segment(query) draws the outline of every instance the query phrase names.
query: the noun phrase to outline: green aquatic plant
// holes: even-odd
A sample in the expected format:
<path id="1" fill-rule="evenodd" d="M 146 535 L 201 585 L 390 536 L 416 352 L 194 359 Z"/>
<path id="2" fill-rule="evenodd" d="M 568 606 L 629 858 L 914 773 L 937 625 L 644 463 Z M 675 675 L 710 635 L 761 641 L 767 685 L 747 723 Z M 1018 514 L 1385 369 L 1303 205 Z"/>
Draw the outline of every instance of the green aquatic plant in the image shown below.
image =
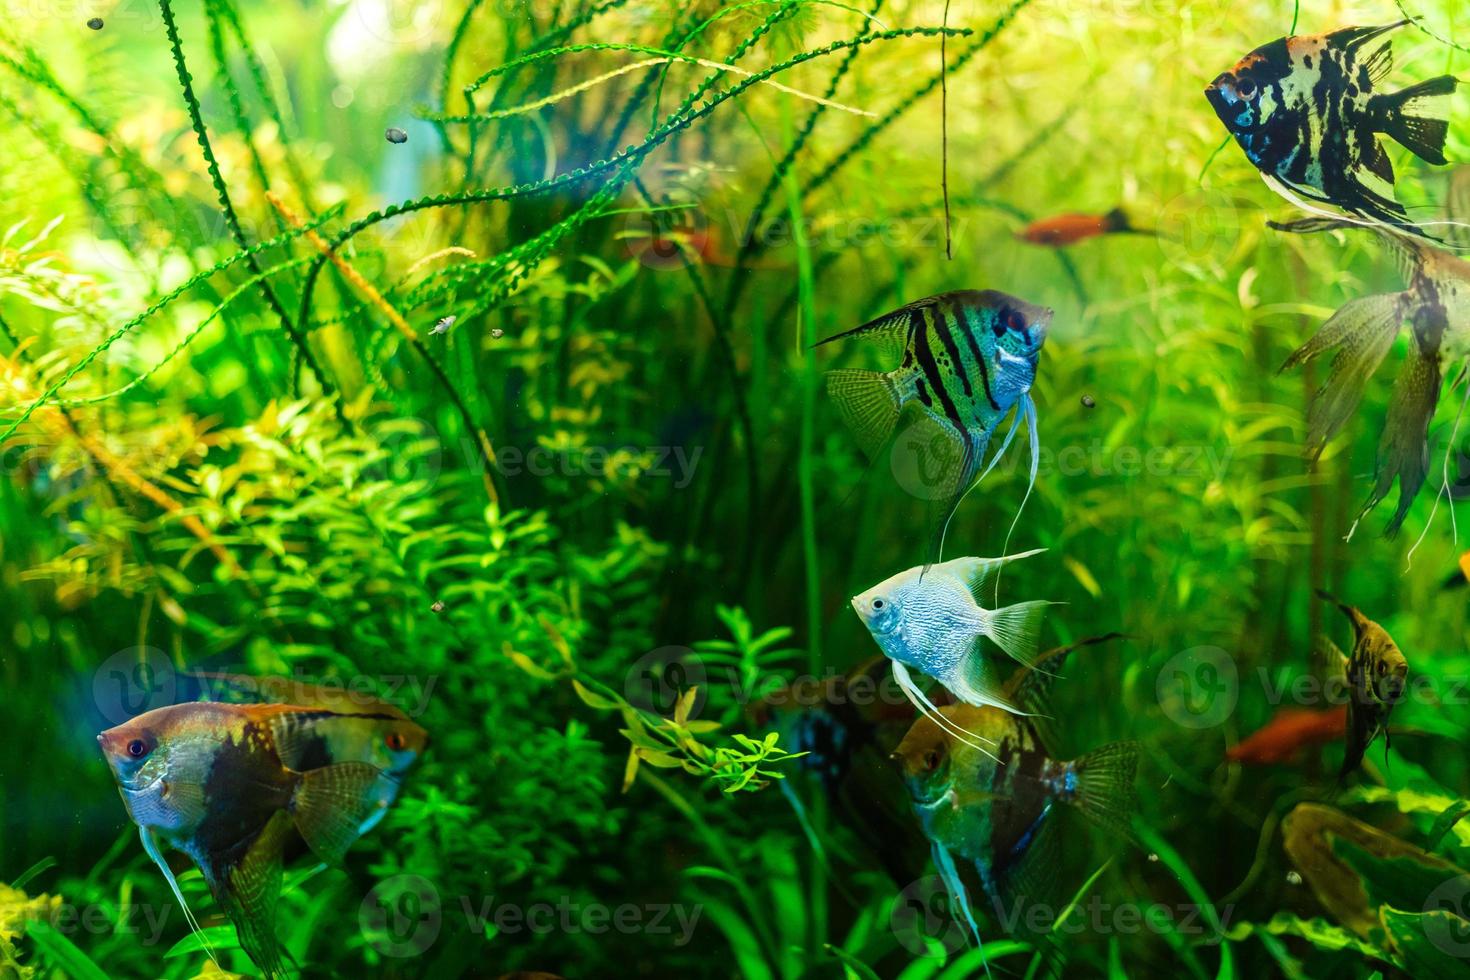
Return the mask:
<path id="1" fill-rule="evenodd" d="M 1391 759 L 1375 750 L 1333 805 L 1438 861 L 1466 867 L 1469 726 L 1454 685 L 1470 673 L 1464 595 L 1440 590 L 1459 548 L 1437 525 L 1404 573 L 1404 549 L 1430 521 L 1427 498 L 1407 512 L 1405 541 L 1342 540 L 1390 393 L 1370 384 L 1357 419 L 1310 467 L 1299 460 L 1307 395 L 1321 378 L 1275 371 L 1333 309 L 1399 281 L 1368 241 L 1319 242 L 1268 230 L 1284 211 L 1237 153 L 1210 157 L 1217 129 L 1199 89 L 1237 53 L 1280 33 L 1294 5 L 986 3 L 972 9 L 807 0 L 671 5 L 635 0 L 436 5 L 437 18 L 375 21 L 371 4 L 160 3 L 99 8 L 105 27 L 34 5 L 0 25 L 0 113 L 12 123 L 0 177 L 0 678 L 18 749 L 0 755 L 0 976 L 218 976 L 130 825 L 93 741 L 118 686 L 220 670 L 359 686 L 408 710 L 433 740 L 381 825 L 335 870 L 290 866 L 278 910 L 282 942 L 308 975 L 459 976 L 511 974 L 947 978 L 995 974 L 1314 976 L 1452 970 L 1431 937 L 1460 927 L 1447 911 L 1417 907 L 1401 873 L 1358 855 L 1343 864 L 1377 904 L 1371 937 L 1342 924 L 1280 853 L 1284 815 L 1325 794 L 1340 748 L 1303 767 L 1246 768 L 1223 757 L 1310 676 L 1312 640 L 1325 625 L 1311 590 L 1326 587 L 1383 621 L 1430 692 L 1394 710 Z M 1014 544 L 1049 549 L 1004 589 L 1063 600 L 1046 627 L 1063 643 L 1106 630 L 1129 634 L 1056 683 L 1058 732 L 1070 750 L 1130 736 L 1144 747 L 1136 846 L 1101 869 L 1081 845 L 1064 849 L 1065 906 L 1040 953 L 978 905 L 984 949 L 967 948 L 925 889 L 927 844 L 885 757 L 907 701 L 798 705 L 773 722 L 768 695 L 827 690 L 878 652 L 848 598 L 919 560 L 923 502 L 894 487 L 891 458 L 869 467 L 822 391 L 819 340 L 919 297 L 960 288 L 1001 288 L 1057 310 L 1033 392 L 1041 407 L 1041 468 Z M 1028 478 L 1004 460 L 956 514 L 951 554 L 998 554 Z M 1161 234 L 1042 252 L 1013 238 L 1033 218 L 1121 206 Z M 691 931 L 558 925 L 547 935 L 500 911 L 559 908 L 698 908 Z M 1432 0 L 1405 9 L 1432 33 L 1400 32 L 1400 71 L 1415 76 L 1464 70 L 1452 5 Z M 198 873 L 178 876 L 224 971 L 254 971 Z M 704 676 L 656 674 L 670 700 L 640 698 L 649 654 L 671 648 Z M 1193 910 L 1131 931 L 1098 908 Z M 432 938 L 413 908 L 387 901 L 410 884 L 438 904 Z M 1398 186 L 1431 199 L 1429 179 L 1405 161 Z M 1463 114 L 1455 116 L 1449 156 L 1470 157 Z M 1341 27 L 1303 9 L 1302 31 Z"/>

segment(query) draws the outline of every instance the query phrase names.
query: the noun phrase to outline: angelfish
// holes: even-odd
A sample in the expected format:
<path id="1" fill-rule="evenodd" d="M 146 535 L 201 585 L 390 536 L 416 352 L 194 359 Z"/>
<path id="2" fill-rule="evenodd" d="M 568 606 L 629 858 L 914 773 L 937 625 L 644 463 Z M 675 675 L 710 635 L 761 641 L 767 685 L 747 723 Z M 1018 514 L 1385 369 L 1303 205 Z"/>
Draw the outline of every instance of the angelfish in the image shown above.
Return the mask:
<path id="1" fill-rule="evenodd" d="M 1444 165 L 1450 99 L 1459 81 L 1450 75 L 1433 78 L 1392 93 L 1376 93 L 1375 88 L 1392 70 L 1391 41 L 1370 49 L 1366 46 L 1409 21 L 1405 20 L 1384 26 L 1348 28 L 1321 35 L 1283 37 L 1253 50 L 1209 85 L 1205 93 L 1217 115 L 1271 187 L 1297 205 L 1308 206 L 1292 195 L 1333 206 L 1371 221 L 1430 238 L 1407 220 L 1405 208 L 1394 197 L 1394 170 L 1378 135 L 1384 133 L 1430 164 Z"/>
<path id="2" fill-rule="evenodd" d="M 280 891 L 284 848 L 298 834 L 319 858 L 337 864 L 375 813 L 382 809 L 384 771 L 365 761 L 345 761 L 303 771 L 288 768 L 283 758 L 301 759 L 315 737 L 300 715 L 318 714 L 320 709 L 275 705 L 240 705 L 200 702 L 156 709 L 99 734 L 98 742 L 116 780 L 129 815 L 138 826 L 145 850 L 165 875 L 195 932 L 199 928 L 163 855 L 164 844 L 184 852 L 197 864 L 214 897 L 237 927 L 241 947 L 269 979 L 285 971 L 283 952 L 275 933 L 275 905 Z"/>
<path id="3" fill-rule="evenodd" d="M 945 530 L 962 497 L 975 482 L 992 435 L 1014 409 L 1016 418 L 990 465 L 1009 447 L 1021 418 L 1026 419 L 1031 445 L 1030 481 L 1034 485 L 1040 456 L 1035 406 L 1029 394 L 1053 311 L 995 290 L 952 292 L 924 299 L 822 341 L 817 346 L 850 337 L 879 341 L 902 361 L 887 372 L 853 369 L 829 371 L 825 388 L 867 455 L 873 459 L 892 443 L 902 414 L 912 405 L 945 453 L 938 454 L 939 471 L 931 481 L 942 507 L 931 527 L 930 562 L 939 560 Z"/>
<path id="4" fill-rule="evenodd" d="M 1425 478 L 1429 462 L 1427 431 L 1438 405 L 1446 365 L 1463 361 L 1470 352 L 1470 264 L 1450 252 L 1389 229 L 1375 228 L 1377 235 L 1395 251 L 1407 285 L 1404 291 L 1356 298 L 1343 306 L 1285 361 L 1282 371 L 1302 365 L 1331 350 L 1335 351 L 1329 372 L 1309 405 L 1306 455 L 1315 460 L 1359 404 L 1367 383 L 1385 359 L 1404 323 L 1410 326 L 1411 340 L 1404 362 L 1397 375 L 1378 449 L 1374 487 L 1358 515 L 1359 521 L 1399 483 L 1398 505 L 1385 531 L 1397 532 Z M 1278 230 L 1304 234 L 1352 227 L 1351 223 L 1337 219 L 1308 218 L 1286 223 L 1268 223 Z"/>
<path id="5" fill-rule="evenodd" d="M 1355 633 L 1351 654 L 1345 657 L 1325 637 L 1322 643 L 1330 660 L 1335 660 L 1344 672 L 1348 691 L 1346 751 L 1339 775 L 1340 780 L 1359 767 L 1368 748 L 1379 733 L 1384 735 L 1386 752 L 1390 745 L 1387 724 L 1392 709 L 1403 698 L 1407 685 L 1408 664 L 1405 657 L 1389 634 L 1377 623 L 1369 619 L 1357 608 L 1342 602 L 1325 591 L 1317 590 L 1320 598 L 1337 606 L 1349 620 Z"/>
<path id="6" fill-rule="evenodd" d="M 1013 672 L 1006 685 L 1007 696 L 1029 709 L 1026 715 L 1012 714 L 990 706 L 950 705 L 939 709 L 939 717 L 919 717 L 893 754 L 900 764 L 920 822 L 932 844 L 935 864 L 977 941 L 979 936 L 955 859 L 972 863 L 1001 923 L 1017 923 L 1026 917 L 1016 902 L 1058 907 L 1053 894 L 1062 833 L 1057 824 L 1060 809 L 1074 809 L 1098 826 L 1127 838 L 1139 752 L 1136 742 L 1113 742 L 1072 760 L 1058 759 L 1053 733 L 1046 717 L 1052 673 L 1024 668 Z M 955 729 L 975 732 L 995 745 L 994 753 L 979 751 L 953 733 Z M 1058 664 L 1077 646 L 1107 640 L 1110 636 L 1047 652 L 1041 660 Z"/>
<path id="7" fill-rule="evenodd" d="M 1007 563 L 1041 553 L 1040 549 L 1000 558 L 961 558 L 923 568 L 917 566 L 879 583 L 851 600 L 852 606 L 885 655 L 891 660 L 894 676 L 904 692 L 921 712 L 978 749 L 970 734 L 953 727 L 917 687 L 907 669 L 914 668 L 944 685 L 957 699 L 975 706 L 989 705 L 1016 714 L 1024 711 L 1007 696 L 1004 684 L 1016 664 L 1031 667 L 1036 661 L 1040 622 L 1048 601 L 1027 601 L 991 610 L 980 605 L 985 584 Z M 999 656 L 984 645 L 992 643 L 1004 654 Z"/>
<path id="8" fill-rule="evenodd" d="M 384 776 L 374 788 L 377 807 L 360 828 L 361 835 L 372 829 L 384 816 L 395 799 L 404 777 L 425 751 L 429 741 L 427 731 L 396 706 L 376 697 L 339 687 L 311 684 L 287 678 L 197 672 L 181 676 L 198 682 L 207 699 L 232 703 L 285 704 L 304 710 L 284 711 L 272 715 L 269 722 L 285 767 L 302 772 L 342 762 L 366 762 L 380 769 Z"/>

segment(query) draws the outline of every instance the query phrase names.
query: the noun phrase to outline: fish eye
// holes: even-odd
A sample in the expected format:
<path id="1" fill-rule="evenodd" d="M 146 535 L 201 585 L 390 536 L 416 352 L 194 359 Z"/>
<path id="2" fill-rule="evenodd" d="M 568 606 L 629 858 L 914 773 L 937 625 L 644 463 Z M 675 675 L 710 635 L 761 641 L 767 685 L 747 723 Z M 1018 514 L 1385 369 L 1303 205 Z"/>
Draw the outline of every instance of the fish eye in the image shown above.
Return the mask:
<path id="1" fill-rule="evenodd" d="M 1256 81 L 1248 76 L 1243 76 L 1237 82 L 1235 86 L 1236 93 L 1243 99 L 1248 101 L 1254 99 L 1258 94 L 1259 90 Z"/>
<path id="2" fill-rule="evenodd" d="M 401 733 L 396 731 L 389 733 L 386 737 L 386 743 L 388 748 L 395 751 L 402 751 L 406 746 L 406 741 Z"/>
<path id="3" fill-rule="evenodd" d="M 1019 311 L 1011 310 L 1006 313 L 1004 317 L 1005 326 L 1012 331 L 1021 332 L 1026 328 L 1027 322 L 1024 314 Z"/>
<path id="4" fill-rule="evenodd" d="M 126 749 L 129 756 L 136 759 L 144 757 L 148 751 L 148 747 L 143 739 L 134 739 L 127 744 Z"/>
<path id="5" fill-rule="evenodd" d="M 872 602 L 872 607 L 875 611 L 883 609 L 887 603 L 881 598 L 875 598 Z"/>

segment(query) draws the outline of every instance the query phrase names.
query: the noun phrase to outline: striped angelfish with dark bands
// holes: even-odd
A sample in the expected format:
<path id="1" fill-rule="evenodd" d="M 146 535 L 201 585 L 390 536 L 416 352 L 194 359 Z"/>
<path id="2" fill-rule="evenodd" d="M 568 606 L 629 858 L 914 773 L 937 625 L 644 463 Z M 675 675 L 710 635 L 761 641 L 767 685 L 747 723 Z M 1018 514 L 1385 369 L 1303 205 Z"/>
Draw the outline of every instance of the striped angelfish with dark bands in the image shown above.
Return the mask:
<path id="1" fill-rule="evenodd" d="M 1431 237 L 1407 220 L 1405 208 L 1395 199 L 1393 166 L 1377 134 L 1386 134 L 1430 164 L 1444 165 L 1450 101 L 1459 80 L 1446 74 L 1390 94 L 1373 91 L 1391 73 L 1393 62 L 1390 41 L 1368 48 L 1369 44 L 1409 21 L 1384 26 L 1347 28 L 1323 35 L 1282 37 L 1253 51 L 1211 83 L 1205 94 L 1222 122 L 1266 180 L 1283 197 L 1305 207 L 1296 195 L 1425 237 Z"/>
<path id="2" fill-rule="evenodd" d="M 1030 712 L 1019 716 L 991 706 L 952 705 L 939 708 L 942 720 L 926 715 L 918 718 L 893 755 L 900 764 L 921 824 L 932 845 L 935 865 L 978 942 L 979 936 L 956 859 L 971 863 L 1000 923 L 1015 931 L 1025 923 L 1027 907 L 1038 904 L 1056 911 L 1073 882 L 1062 882 L 1059 853 L 1068 830 L 1059 823 L 1064 810 L 1076 811 L 1096 825 L 1125 838 L 1134 806 L 1138 748 L 1135 742 L 1113 742 L 1072 760 L 1059 759 L 1049 717 L 1049 690 L 1059 668 L 1071 650 L 1117 638 L 1112 634 L 1047 652 L 1038 659 L 1047 668 L 1015 671 L 1007 685 L 1006 695 Z M 956 729 L 977 733 L 995 746 L 994 754 L 981 751 L 954 733 Z"/>
<path id="3" fill-rule="evenodd" d="M 1053 311 L 995 290 L 953 292 L 923 299 L 823 341 L 817 346 L 853 336 L 876 341 L 902 360 L 896 368 L 885 372 L 851 369 L 830 371 L 826 388 L 868 457 L 875 458 L 892 443 L 901 415 L 912 407 L 947 449 L 936 482 L 941 509 L 932 522 L 929 561 L 939 561 L 945 529 L 961 498 L 973 486 L 993 432 L 1014 409 L 1015 419 L 991 466 L 1008 446 L 1023 415 L 1027 421 L 1032 453 L 1030 477 L 1033 485 L 1040 457 L 1035 406 L 1029 395 Z"/>
<path id="4" fill-rule="evenodd" d="M 1428 429 L 1437 409 L 1447 365 L 1463 364 L 1470 353 L 1470 263 L 1446 250 L 1400 232 L 1377 226 L 1373 230 L 1396 254 L 1407 287 L 1400 292 L 1365 296 L 1346 303 L 1285 361 L 1282 371 L 1299 366 L 1334 350 L 1330 370 L 1308 406 L 1306 456 L 1316 459 L 1358 406 L 1368 382 L 1386 358 L 1405 322 L 1409 325 L 1412 338 L 1396 378 L 1378 448 L 1374 484 L 1358 516 L 1358 521 L 1381 502 L 1399 481 L 1398 505 L 1385 530 L 1391 535 L 1399 529 L 1425 479 L 1429 464 Z M 1275 229 L 1296 233 L 1351 229 L 1356 225 L 1339 219 L 1308 218 L 1285 224 L 1270 223 Z M 1451 497 L 1463 496 L 1464 487 L 1451 485 Z"/>

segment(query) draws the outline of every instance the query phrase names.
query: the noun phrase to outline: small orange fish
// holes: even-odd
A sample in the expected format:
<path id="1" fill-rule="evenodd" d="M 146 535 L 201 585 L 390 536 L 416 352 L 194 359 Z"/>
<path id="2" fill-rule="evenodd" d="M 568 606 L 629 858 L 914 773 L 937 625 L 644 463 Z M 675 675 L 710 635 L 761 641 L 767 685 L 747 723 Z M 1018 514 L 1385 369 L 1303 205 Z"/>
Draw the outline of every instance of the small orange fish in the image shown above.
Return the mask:
<path id="1" fill-rule="evenodd" d="M 1280 708 L 1268 723 L 1228 750 L 1226 760 L 1249 765 L 1278 765 L 1290 763 L 1307 747 L 1323 745 L 1344 738 L 1347 728 L 1347 708 L 1345 704 L 1322 710 L 1291 707 Z"/>
<path id="2" fill-rule="evenodd" d="M 1037 245 L 1055 247 L 1066 247 L 1091 238 L 1109 234 L 1131 233 L 1151 235 L 1153 231 L 1134 228 L 1123 210 L 1115 208 L 1105 214 L 1071 213 L 1036 220 L 1016 233 L 1018 239 Z"/>

